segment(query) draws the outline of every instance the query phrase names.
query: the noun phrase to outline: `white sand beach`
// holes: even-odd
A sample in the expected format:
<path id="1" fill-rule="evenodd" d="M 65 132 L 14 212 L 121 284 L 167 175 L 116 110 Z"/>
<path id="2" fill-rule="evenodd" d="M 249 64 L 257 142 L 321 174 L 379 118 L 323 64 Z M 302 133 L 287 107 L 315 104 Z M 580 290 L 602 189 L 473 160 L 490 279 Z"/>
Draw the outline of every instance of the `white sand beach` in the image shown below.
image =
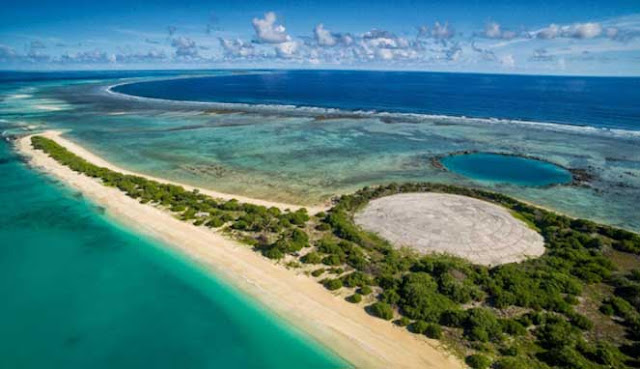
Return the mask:
<path id="1" fill-rule="evenodd" d="M 167 212 L 150 205 L 143 205 L 114 188 L 105 187 L 99 181 L 72 171 L 31 146 L 30 135 L 16 141 L 17 150 L 26 157 L 32 166 L 44 171 L 80 192 L 95 203 L 105 208 L 107 213 L 128 226 L 160 240 L 257 300 L 276 314 L 335 352 L 358 368 L 462 368 L 465 364 L 442 348 L 439 342 L 409 333 L 406 329 L 395 326 L 391 323 L 368 315 L 361 306 L 353 305 L 334 295 L 308 276 L 274 263 L 251 250 L 248 246 L 230 240 L 211 230 L 180 221 Z M 42 135 L 51 139 L 92 163 L 124 173 L 140 175 L 114 166 L 70 141 L 61 137 L 59 132 L 50 131 Z M 201 189 L 201 192 L 220 198 L 235 198 L 240 201 L 295 210 L 297 206 L 229 195 Z M 311 214 L 325 209 L 325 207 L 308 208 Z M 161 179 L 143 176 L 157 181 L 170 183 Z"/>

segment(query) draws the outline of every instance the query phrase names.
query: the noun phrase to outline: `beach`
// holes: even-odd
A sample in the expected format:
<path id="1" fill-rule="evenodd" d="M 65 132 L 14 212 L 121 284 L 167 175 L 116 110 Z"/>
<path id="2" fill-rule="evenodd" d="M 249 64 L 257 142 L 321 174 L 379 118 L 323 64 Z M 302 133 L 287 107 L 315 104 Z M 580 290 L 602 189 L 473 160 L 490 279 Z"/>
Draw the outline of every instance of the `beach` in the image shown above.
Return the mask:
<path id="1" fill-rule="evenodd" d="M 114 188 L 106 187 L 99 181 L 77 173 L 53 160 L 41 151 L 33 149 L 30 142 L 31 135 L 17 139 L 16 147 L 32 166 L 49 174 L 80 192 L 96 204 L 105 208 L 108 215 L 113 217 L 129 227 L 158 239 L 260 302 L 277 315 L 335 352 L 358 368 L 454 368 L 463 367 L 462 363 L 451 354 L 446 352 L 437 341 L 408 333 L 405 329 L 368 315 L 360 306 L 350 304 L 340 297 L 332 294 L 310 277 L 272 262 L 254 252 L 247 246 L 226 238 L 218 233 L 180 221 L 167 212 L 155 207 L 142 204 Z M 135 173 L 116 167 L 78 145 L 61 137 L 60 131 L 47 131 L 41 135 L 55 141 L 77 155 L 92 163 L 118 172 L 136 175 L 161 182 L 172 183 L 165 180 Z M 300 206 L 221 193 L 198 188 L 203 193 L 214 197 L 226 199 L 234 198 L 242 202 L 294 210 Z M 306 207 L 311 214 L 328 209 L 327 206 Z M 179 184 L 188 189 L 195 188 Z"/>

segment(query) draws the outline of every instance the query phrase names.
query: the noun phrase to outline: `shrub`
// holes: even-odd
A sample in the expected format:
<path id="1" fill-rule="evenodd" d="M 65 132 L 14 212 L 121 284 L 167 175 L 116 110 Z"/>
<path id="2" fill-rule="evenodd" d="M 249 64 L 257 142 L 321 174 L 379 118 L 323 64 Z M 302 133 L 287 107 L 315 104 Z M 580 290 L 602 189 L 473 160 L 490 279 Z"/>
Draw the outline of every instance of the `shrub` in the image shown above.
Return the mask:
<path id="1" fill-rule="evenodd" d="M 301 257 L 301 261 L 306 264 L 319 264 L 322 260 L 321 256 L 316 252 L 311 252 Z"/>
<path id="2" fill-rule="evenodd" d="M 488 369 L 491 364 L 491 360 L 487 357 L 481 354 L 475 354 L 466 357 L 465 361 L 471 368 L 476 369 Z"/>
<path id="3" fill-rule="evenodd" d="M 365 285 L 360 288 L 359 291 L 360 294 L 365 296 L 371 294 L 372 292 L 372 290 L 370 286 Z"/>
<path id="4" fill-rule="evenodd" d="M 540 344 L 542 346 L 549 349 L 567 346 L 572 346 L 576 341 L 576 334 L 575 330 L 567 321 L 560 317 L 553 316 L 547 317 L 546 321 L 538 328 L 536 329 L 535 333 Z"/>
<path id="5" fill-rule="evenodd" d="M 326 223 L 320 223 L 316 226 L 316 230 L 321 231 L 327 231 L 331 229 L 330 225 Z"/>
<path id="6" fill-rule="evenodd" d="M 282 259 L 284 257 L 284 253 L 280 250 L 277 248 L 272 247 L 272 248 L 265 249 L 262 254 L 268 258 L 276 260 Z"/>
<path id="7" fill-rule="evenodd" d="M 342 281 L 339 279 L 329 279 L 324 282 L 324 285 L 327 289 L 332 291 L 335 290 L 339 289 L 343 287 Z"/>
<path id="8" fill-rule="evenodd" d="M 319 277 L 321 275 L 325 272 L 325 269 L 323 268 L 319 268 L 321 269 L 317 269 L 312 272 L 311 275 L 315 277 Z"/>
<path id="9" fill-rule="evenodd" d="M 371 313 L 375 316 L 385 320 L 391 320 L 393 317 L 393 310 L 389 304 L 382 302 L 377 302 L 369 306 L 369 309 Z"/>
<path id="10" fill-rule="evenodd" d="M 408 274 L 404 278 L 400 290 L 400 296 L 402 300 L 401 308 L 409 318 L 422 320 L 430 322 L 437 322 L 440 318 L 441 314 L 454 306 L 453 302 L 436 291 L 437 285 L 433 278 L 427 273 L 420 272 Z"/>
<path id="11" fill-rule="evenodd" d="M 411 324 L 411 320 L 406 317 L 401 317 L 401 318 L 395 321 L 396 325 L 403 327 L 405 327 Z"/>
<path id="12" fill-rule="evenodd" d="M 356 293 L 355 293 L 347 298 L 349 302 L 354 303 L 358 303 L 362 301 L 362 297 L 360 294 Z"/>
<path id="13" fill-rule="evenodd" d="M 366 286 L 372 284 L 372 280 L 370 276 L 358 271 L 349 274 L 343 277 L 343 282 L 345 286 L 350 287 L 361 287 Z"/>
<path id="14" fill-rule="evenodd" d="M 410 328 L 411 328 L 412 332 L 419 334 L 424 334 L 429 324 L 423 321 L 419 320 L 412 324 Z"/>
<path id="15" fill-rule="evenodd" d="M 440 325 L 433 323 L 429 323 L 426 328 L 424 332 L 427 337 L 434 339 L 440 339 L 442 336 L 442 329 Z"/>
<path id="16" fill-rule="evenodd" d="M 510 357 L 503 357 L 498 360 L 494 365 L 494 369 L 528 369 L 532 367 L 527 359 L 522 358 Z"/>
<path id="17" fill-rule="evenodd" d="M 205 226 L 212 228 L 218 228 L 224 225 L 224 221 L 219 217 L 211 217 L 210 220 L 205 223 Z"/>
<path id="18" fill-rule="evenodd" d="M 467 317 L 466 311 L 462 310 L 457 310 L 451 309 L 453 310 L 448 310 L 444 312 L 441 316 L 440 322 L 445 326 L 459 328 L 463 327 L 463 325 Z"/>
<path id="19" fill-rule="evenodd" d="M 338 255 L 333 254 L 327 256 L 322 259 L 322 263 L 326 265 L 333 266 L 340 265 L 342 264 L 342 260 L 341 259 Z"/>
<path id="20" fill-rule="evenodd" d="M 593 323 L 585 316 L 574 312 L 574 313 L 569 314 L 567 315 L 569 318 L 572 325 L 582 330 L 589 330 L 593 328 Z"/>
<path id="21" fill-rule="evenodd" d="M 303 230 L 296 228 L 291 232 L 290 238 L 290 242 L 294 248 L 298 251 L 301 249 L 309 246 L 308 241 L 309 243 L 309 237 Z"/>
<path id="22" fill-rule="evenodd" d="M 500 324 L 503 331 L 508 334 L 516 336 L 520 336 L 526 334 L 526 329 L 521 323 L 516 320 L 510 319 L 502 319 L 504 320 L 500 320 Z"/>
<path id="23" fill-rule="evenodd" d="M 485 342 L 498 339 L 502 332 L 502 328 L 497 318 L 490 310 L 482 308 L 473 308 L 468 310 L 466 319 L 463 325 L 464 329 L 464 333 L 467 338 L 473 341 L 475 340 Z"/>

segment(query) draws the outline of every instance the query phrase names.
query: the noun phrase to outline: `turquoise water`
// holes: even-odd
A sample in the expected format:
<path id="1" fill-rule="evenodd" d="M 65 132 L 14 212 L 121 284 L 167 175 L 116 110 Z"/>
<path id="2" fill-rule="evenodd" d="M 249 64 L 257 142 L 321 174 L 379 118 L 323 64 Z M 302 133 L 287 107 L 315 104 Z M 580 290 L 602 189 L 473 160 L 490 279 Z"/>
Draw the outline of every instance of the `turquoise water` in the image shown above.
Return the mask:
<path id="1" fill-rule="evenodd" d="M 101 215 L 101 210 L 73 192 L 28 168 L 11 152 L 8 144 L 0 141 L 0 294 L 0 368 L 262 368 L 285 369 L 315 368 L 322 369 L 345 367 L 344 363 L 327 351 L 298 334 L 227 286 L 175 255 L 169 254 L 163 246 L 128 230 Z"/>
<path id="2" fill-rule="evenodd" d="M 502 183 L 509 183 L 524 186 L 544 186 L 571 182 L 572 178 L 571 173 L 563 168 L 548 162 L 521 157 L 488 153 L 471 153 L 473 154 L 455 155 L 448 156 L 441 159 L 442 164 L 449 170 L 475 180 Z"/>
<path id="3" fill-rule="evenodd" d="M 367 112 L 345 115 L 345 111 L 303 109 L 283 106 L 234 105 L 232 112 L 220 112 L 221 104 L 195 104 L 187 102 L 133 100 L 105 93 L 106 86 L 149 78 L 150 73 L 126 73 L 119 79 L 117 73 L 106 76 L 89 72 L 79 72 L 71 76 L 60 74 L 38 74 L 39 80 L 15 80 L 0 85 L 0 130 L 18 133 L 30 129 L 66 129 L 68 137 L 124 168 L 225 192 L 283 201 L 311 204 L 370 185 L 409 181 L 428 181 L 473 186 L 503 193 L 570 215 L 640 231 L 640 215 L 635 204 L 640 203 L 640 131 L 613 129 L 604 127 L 638 126 L 640 119 L 626 102 L 616 106 L 615 100 L 608 99 L 605 108 L 597 104 L 590 108 L 600 111 L 592 116 L 601 123 L 583 127 L 545 122 L 543 118 L 580 123 L 572 113 L 584 117 L 580 96 L 586 96 L 585 102 L 600 94 L 602 85 L 616 91 L 617 79 L 598 80 L 599 91 L 591 96 L 590 81 L 565 85 L 575 89 L 571 99 L 578 105 L 558 106 L 553 100 L 556 95 L 535 95 L 542 98 L 531 105 L 525 98 L 517 108 L 504 111 L 507 117 L 533 117 L 542 121 L 527 123 L 507 120 L 494 105 L 484 112 L 469 110 L 470 116 L 485 115 L 490 109 L 497 119 L 474 119 L 462 117 Z M 461 151 L 496 152 L 539 158 L 565 167 L 585 170 L 594 176 L 587 185 L 529 186 L 500 182 L 480 181 L 435 168 L 430 159 Z M 450 91 L 428 106 L 464 108 L 469 104 L 460 104 L 452 86 L 446 86 L 441 91 Z M 517 84 L 510 84 L 511 91 L 487 87 L 499 108 Z M 546 90 L 547 83 L 521 86 L 525 89 Z M 350 103 L 360 99 L 347 91 L 340 91 Z M 221 76 L 229 72 L 211 71 L 212 75 Z M 446 85 L 449 75 L 438 75 Z M 548 91 L 557 91 L 553 80 Z M 532 110 L 524 114 L 517 113 L 528 107 Z M 228 86 L 234 77 L 224 77 Z M 164 79 L 170 71 L 157 76 Z M 554 106 L 548 113 L 545 106 Z M 382 94 L 377 99 L 384 100 L 386 95 Z"/>

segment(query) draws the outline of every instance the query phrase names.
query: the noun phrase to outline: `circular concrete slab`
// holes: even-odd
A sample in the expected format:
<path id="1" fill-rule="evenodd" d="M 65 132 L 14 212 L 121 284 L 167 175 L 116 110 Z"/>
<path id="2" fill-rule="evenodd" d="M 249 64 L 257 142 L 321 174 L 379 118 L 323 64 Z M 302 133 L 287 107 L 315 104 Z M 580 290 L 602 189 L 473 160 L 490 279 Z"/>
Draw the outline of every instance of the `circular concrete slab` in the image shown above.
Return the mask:
<path id="1" fill-rule="evenodd" d="M 394 195 L 373 200 L 360 212 L 355 215 L 355 222 L 366 230 L 374 232 L 399 247 L 406 246 L 423 253 L 444 253 L 464 258 L 476 264 L 495 265 L 516 262 L 542 255 L 545 250 L 542 236 L 530 228 L 523 222 L 513 217 L 507 209 L 491 203 L 468 197 L 456 195 L 433 193 L 409 193 Z"/>

